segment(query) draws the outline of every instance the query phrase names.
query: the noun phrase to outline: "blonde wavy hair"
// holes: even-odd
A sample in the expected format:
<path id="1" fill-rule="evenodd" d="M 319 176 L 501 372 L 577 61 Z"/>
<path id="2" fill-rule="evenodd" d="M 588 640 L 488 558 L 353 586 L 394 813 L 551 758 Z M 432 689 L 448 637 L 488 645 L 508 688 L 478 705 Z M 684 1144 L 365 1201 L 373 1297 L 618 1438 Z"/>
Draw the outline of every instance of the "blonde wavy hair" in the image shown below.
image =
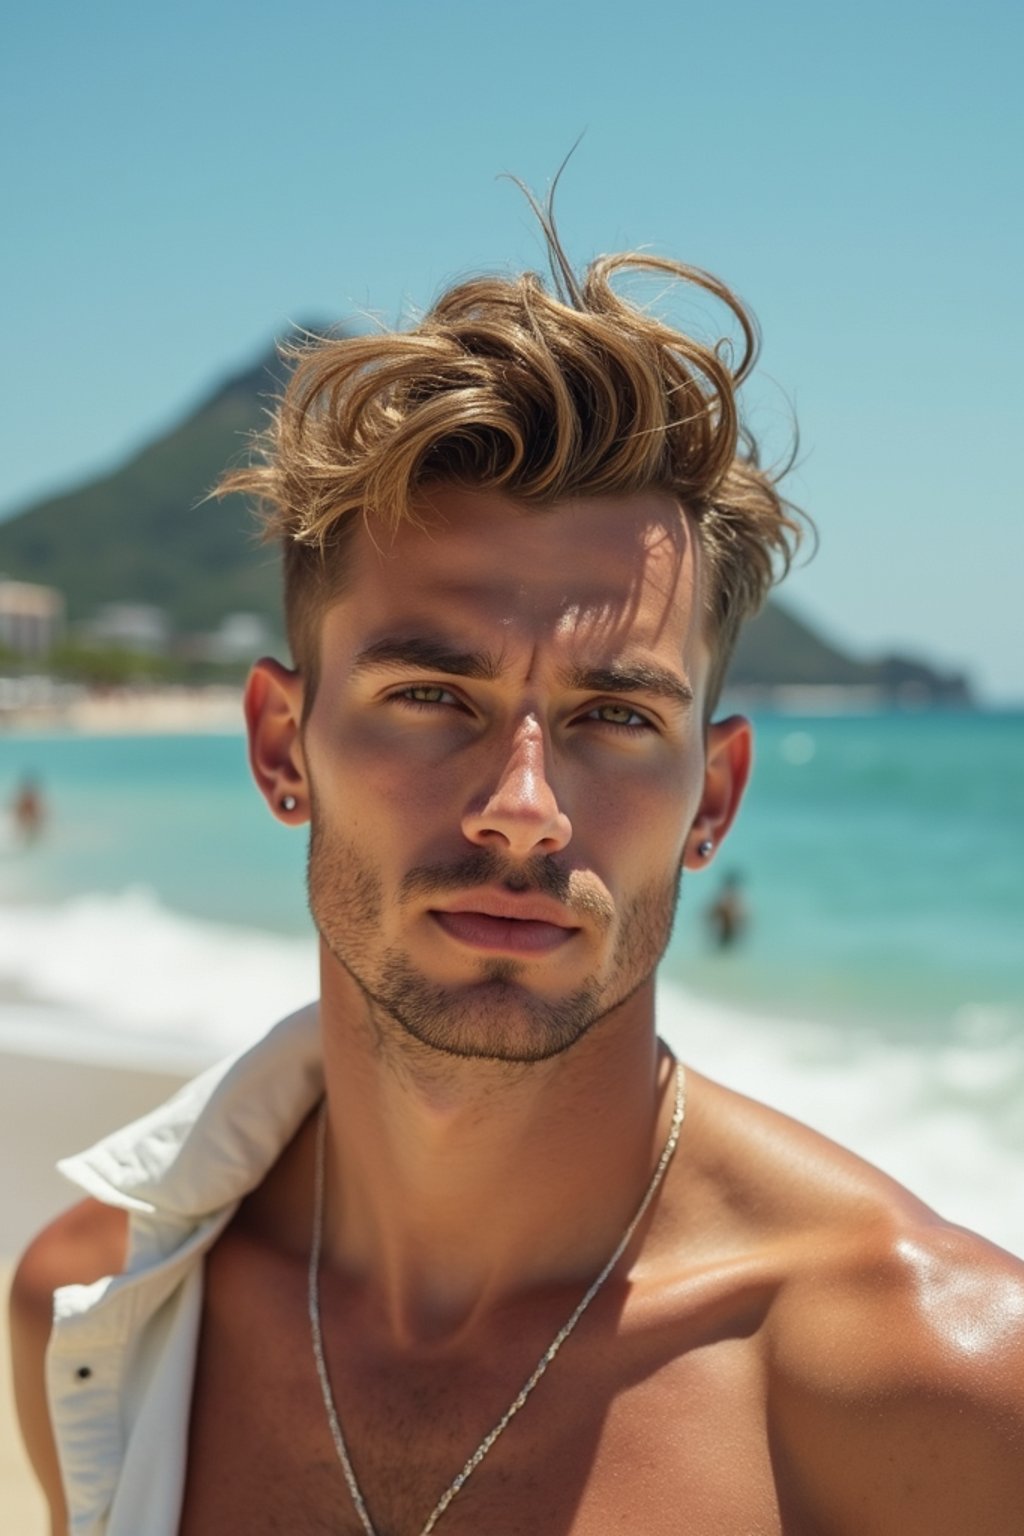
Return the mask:
<path id="1" fill-rule="evenodd" d="M 500 492 L 535 509 L 570 498 L 662 491 L 674 495 L 692 521 L 703 553 L 706 623 L 713 659 L 706 700 L 713 709 L 742 623 L 760 608 L 773 581 L 787 573 L 801 538 L 800 514 L 778 494 L 776 475 L 759 467 L 756 446 L 741 424 L 736 392 L 756 361 L 758 337 L 754 319 L 724 284 L 703 271 L 644 253 L 601 256 L 576 278 L 548 214 L 540 214 L 550 251 L 554 292 L 535 274 L 477 278 L 451 287 L 410 331 L 306 340 L 283 350 L 295 367 L 266 432 L 256 438 L 251 463 L 225 474 L 215 493 L 245 492 L 260 504 L 265 536 L 283 546 L 286 626 L 294 661 L 305 676 L 307 711 L 317 688 L 320 621 L 326 606 L 345 590 L 347 537 L 359 517 L 383 533 L 417 517 L 417 496 L 443 482 Z M 718 299 L 737 321 L 742 341 L 736 361 L 731 343 L 703 344 L 619 295 L 612 280 L 626 273 L 656 274 Z"/>

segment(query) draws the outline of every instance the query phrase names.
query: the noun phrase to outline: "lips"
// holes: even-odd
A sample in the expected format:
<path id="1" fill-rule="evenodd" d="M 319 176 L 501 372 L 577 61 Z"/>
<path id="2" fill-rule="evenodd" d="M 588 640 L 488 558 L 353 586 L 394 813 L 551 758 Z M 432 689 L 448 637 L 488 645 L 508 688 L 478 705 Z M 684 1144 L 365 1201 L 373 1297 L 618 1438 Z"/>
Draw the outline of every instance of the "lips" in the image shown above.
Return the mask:
<path id="1" fill-rule="evenodd" d="M 520 954 L 541 954 L 559 948 L 580 931 L 578 927 L 567 922 L 564 911 L 558 904 L 532 894 L 518 897 L 504 893 L 478 892 L 459 898 L 447 909 L 432 909 L 430 916 L 448 936 L 473 948 Z"/>

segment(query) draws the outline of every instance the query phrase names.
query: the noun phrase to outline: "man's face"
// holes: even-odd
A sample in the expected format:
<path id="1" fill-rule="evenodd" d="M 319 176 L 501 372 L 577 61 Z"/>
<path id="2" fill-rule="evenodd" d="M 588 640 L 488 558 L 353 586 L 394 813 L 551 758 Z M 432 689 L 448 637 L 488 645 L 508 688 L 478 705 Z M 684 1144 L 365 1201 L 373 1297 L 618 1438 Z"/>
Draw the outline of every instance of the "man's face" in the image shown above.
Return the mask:
<path id="1" fill-rule="evenodd" d="M 526 513 L 502 495 L 442 487 L 430 497 L 424 528 L 405 526 L 379 549 L 362 526 L 352 540 L 346 593 L 324 616 L 319 688 L 301 740 L 312 822 L 309 864 L 310 901 L 330 969 L 356 983 L 380 1029 L 454 1055 L 525 1061 L 553 1057 L 630 998 L 649 1009 L 651 976 L 670 936 L 682 862 L 692 851 L 692 825 L 706 791 L 702 693 L 708 658 L 701 632 L 694 543 L 676 503 L 663 495 L 587 499 Z"/>

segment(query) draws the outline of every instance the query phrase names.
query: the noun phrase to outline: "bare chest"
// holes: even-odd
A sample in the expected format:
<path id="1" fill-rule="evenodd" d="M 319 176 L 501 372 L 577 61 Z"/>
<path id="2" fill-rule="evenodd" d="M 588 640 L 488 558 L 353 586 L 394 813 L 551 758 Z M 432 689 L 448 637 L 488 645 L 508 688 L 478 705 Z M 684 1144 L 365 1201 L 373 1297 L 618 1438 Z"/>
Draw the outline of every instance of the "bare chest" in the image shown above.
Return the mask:
<path id="1" fill-rule="evenodd" d="M 760 1363 L 750 1338 L 716 1325 L 715 1334 L 678 1353 L 656 1335 L 629 1340 L 617 1330 L 614 1309 L 595 1307 L 438 1521 L 439 1536 L 549 1536 L 605 1536 L 627 1530 L 651 1536 L 782 1536 L 802 1529 L 782 1516 L 767 1445 Z M 278 1264 L 240 1266 L 229 1245 L 211 1259 L 190 1426 L 189 1461 L 180 1536 L 221 1536 L 225 1530 L 245 1530 L 247 1535 L 364 1536 L 334 1447 L 316 1373 L 302 1276 Z M 355 1472 L 377 1536 L 419 1536 L 440 1497 L 519 1390 L 550 1337 L 544 1329 L 510 1326 L 474 1358 L 382 1360 L 352 1326 L 325 1307 L 325 1345 L 334 1395 Z"/>

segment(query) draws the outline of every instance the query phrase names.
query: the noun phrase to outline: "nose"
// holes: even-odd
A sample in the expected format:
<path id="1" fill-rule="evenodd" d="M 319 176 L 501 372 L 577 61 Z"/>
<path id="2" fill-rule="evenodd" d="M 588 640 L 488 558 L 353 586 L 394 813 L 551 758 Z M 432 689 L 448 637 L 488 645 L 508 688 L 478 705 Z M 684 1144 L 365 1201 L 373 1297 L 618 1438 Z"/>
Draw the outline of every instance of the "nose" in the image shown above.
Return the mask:
<path id="1" fill-rule="evenodd" d="M 518 724 L 513 738 L 501 758 L 495 783 L 477 798 L 463 816 L 463 833 L 469 841 L 521 858 L 561 851 L 571 841 L 572 829 L 568 815 L 561 807 L 549 776 L 547 758 L 548 748 L 541 725 L 534 716 L 528 716 Z"/>

